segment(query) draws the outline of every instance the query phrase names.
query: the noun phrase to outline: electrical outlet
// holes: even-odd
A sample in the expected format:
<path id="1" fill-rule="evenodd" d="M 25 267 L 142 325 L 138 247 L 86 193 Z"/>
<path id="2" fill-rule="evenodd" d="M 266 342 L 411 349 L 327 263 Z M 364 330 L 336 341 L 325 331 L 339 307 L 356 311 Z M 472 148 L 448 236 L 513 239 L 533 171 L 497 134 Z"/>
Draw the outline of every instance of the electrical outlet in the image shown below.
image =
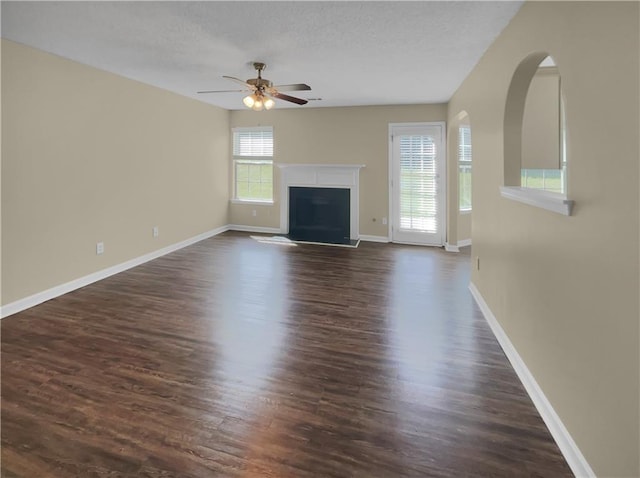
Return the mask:
<path id="1" fill-rule="evenodd" d="M 252 216 L 255 217 L 257 216 L 257 212 L 254 208 L 254 210 L 252 210 Z"/>
<path id="2" fill-rule="evenodd" d="M 152 234 L 154 238 L 157 238 L 159 235 L 159 230 L 158 226 L 154 226 L 152 230 Z"/>
<path id="3" fill-rule="evenodd" d="M 385 217 L 382 218 L 382 223 L 383 225 L 387 225 L 387 218 Z"/>
<path id="4" fill-rule="evenodd" d="M 99 255 L 103 254 L 104 252 L 104 243 L 102 242 L 98 242 L 96 245 L 96 254 Z"/>

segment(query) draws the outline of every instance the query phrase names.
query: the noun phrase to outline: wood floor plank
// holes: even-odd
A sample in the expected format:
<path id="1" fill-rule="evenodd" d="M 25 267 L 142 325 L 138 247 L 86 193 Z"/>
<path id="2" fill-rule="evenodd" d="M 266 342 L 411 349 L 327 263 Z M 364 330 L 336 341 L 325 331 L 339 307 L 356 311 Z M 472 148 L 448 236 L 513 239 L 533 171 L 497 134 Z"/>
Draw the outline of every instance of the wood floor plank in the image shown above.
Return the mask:
<path id="1" fill-rule="evenodd" d="M 248 234 L 227 232 L 1 320 L 2 477 L 401 477 L 519 476 L 554 477 L 573 476 L 468 291 L 469 253 L 451 254 L 435 248 L 365 243 L 354 249 L 309 245 L 287 246 L 255 242 Z"/>

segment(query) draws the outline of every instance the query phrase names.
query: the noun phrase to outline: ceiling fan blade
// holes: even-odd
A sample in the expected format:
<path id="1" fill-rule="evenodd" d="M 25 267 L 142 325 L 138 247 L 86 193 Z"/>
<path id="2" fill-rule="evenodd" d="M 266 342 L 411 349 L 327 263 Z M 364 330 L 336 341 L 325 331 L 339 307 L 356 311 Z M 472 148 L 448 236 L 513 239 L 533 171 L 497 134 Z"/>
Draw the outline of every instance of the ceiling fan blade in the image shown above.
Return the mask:
<path id="1" fill-rule="evenodd" d="M 290 84 L 286 85 L 275 85 L 272 87 L 279 91 L 307 91 L 311 90 L 311 86 L 304 84 Z"/>
<path id="2" fill-rule="evenodd" d="M 244 90 L 212 90 L 200 91 L 196 92 L 199 94 L 214 93 L 229 93 L 234 92 L 232 93 L 241 92 L 247 92 L 251 90 L 246 89 Z"/>
<path id="3" fill-rule="evenodd" d="M 276 92 L 271 94 L 273 95 L 272 96 L 276 98 L 294 103 L 295 103 L 301 106 L 309 102 L 307 100 L 294 97 L 280 93 Z"/>
<path id="4" fill-rule="evenodd" d="M 222 75 L 222 77 L 239 83 L 251 88 L 255 88 L 254 87 L 243 80 L 240 79 L 235 77 Z"/>

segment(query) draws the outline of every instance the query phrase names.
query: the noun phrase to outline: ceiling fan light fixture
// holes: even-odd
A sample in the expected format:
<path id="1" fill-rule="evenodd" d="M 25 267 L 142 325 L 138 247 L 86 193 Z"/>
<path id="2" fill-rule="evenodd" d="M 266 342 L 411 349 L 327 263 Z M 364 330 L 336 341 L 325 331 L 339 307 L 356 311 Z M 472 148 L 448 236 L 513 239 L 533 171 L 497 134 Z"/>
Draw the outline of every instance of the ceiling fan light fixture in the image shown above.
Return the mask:
<path id="1" fill-rule="evenodd" d="M 254 93 L 243 98 L 243 102 L 246 107 L 251 108 L 253 107 L 255 102 L 256 102 L 256 97 Z"/>
<path id="2" fill-rule="evenodd" d="M 255 111 L 262 111 L 263 109 L 264 103 L 263 98 L 262 96 L 258 96 L 253 104 L 253 105 L 251 108 Z"/>
<path id="3" fill-rule="evenodd" d="M 265 98 L 264 101 L 264 107 L 266 110 L 270 110 L 275 104 L 274 100 L 270 98 Z"/>

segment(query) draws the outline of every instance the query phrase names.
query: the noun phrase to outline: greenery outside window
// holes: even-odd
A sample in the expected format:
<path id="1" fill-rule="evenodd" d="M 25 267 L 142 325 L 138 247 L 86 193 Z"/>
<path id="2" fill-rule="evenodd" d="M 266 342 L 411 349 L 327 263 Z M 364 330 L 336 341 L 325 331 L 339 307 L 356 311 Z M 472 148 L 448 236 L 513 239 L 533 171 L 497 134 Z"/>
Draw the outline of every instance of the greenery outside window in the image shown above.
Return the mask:
<path id="1" fill-rule="evenodd" d="M 242 201 L 267 202 L 273 202 L 273 127 L 256 127 L 254 128 L 233 128 L 233 137 L 234 191 L 234 199 Z"/>
<path id="2" fill-rule="evenodd" d="M 470 125 L 460 125 L 458 132 L 458 155 L 459 177 L 459 208 L 460 212 L 470 212 L 472 208 L 472 158 Z"/>
<path id="3" fill-rule="evenodd" d="M 565 175 L 566 168 L 561 169 L 521 169 L 521 186 L 524 187 L 534 189 L 538 189 L 561 194 L 565 194 L 565 186 L 566 182 Z"/>

